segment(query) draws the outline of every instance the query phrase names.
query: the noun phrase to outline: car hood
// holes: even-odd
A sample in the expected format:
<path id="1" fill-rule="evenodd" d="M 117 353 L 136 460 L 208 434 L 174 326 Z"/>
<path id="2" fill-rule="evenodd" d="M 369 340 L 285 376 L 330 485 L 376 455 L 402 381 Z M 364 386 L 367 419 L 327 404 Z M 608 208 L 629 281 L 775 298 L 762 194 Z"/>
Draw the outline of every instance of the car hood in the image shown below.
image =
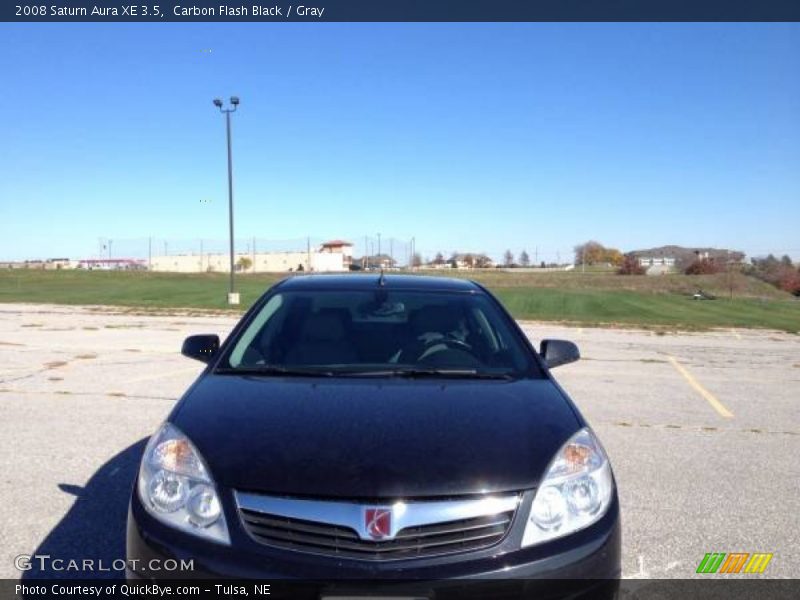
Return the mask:
<path id="1" fill-rule="evenodd" d="M 556 385 L 549 380 L 431 380 L 317 379 L 207 374 L 191 390 L 172 421 L 189 436 L 206 461 L 216 482 L 224 487 L 275 494 L 368 499 L 435 496 L 521 490 L 535 487 L 556 451 L 580 426 L 577 416 Z"/>

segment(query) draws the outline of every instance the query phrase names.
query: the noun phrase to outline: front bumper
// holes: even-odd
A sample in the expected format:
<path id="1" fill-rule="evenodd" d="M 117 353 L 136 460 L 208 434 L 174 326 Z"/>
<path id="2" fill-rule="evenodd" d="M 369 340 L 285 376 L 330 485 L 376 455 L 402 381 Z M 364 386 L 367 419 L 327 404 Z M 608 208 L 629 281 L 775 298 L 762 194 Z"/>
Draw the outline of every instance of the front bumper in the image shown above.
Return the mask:
<path id="1" fill-rule="evenodd" d="M 156 520 L 147 513 L 134 492 L 130 505 L 127 535 L 127 557 L 139 566 L 137 572 L 129 572 L 129 578 L 150 580 L 177 579 L 279 580 L 289 585 L 288 580 L 295 581 L 292 597 L 298 597 L 299 582 L 315 582 L 310 597 L 315 598 L 333 586 L 339 594 L 363 591 L 366 584 L 371 594 L 388 587 L 395 596 L 412 585 L 411 591 L 425 598 L 465 597 L 466 592 L 487 595 L 486 585 L 501 592 L 503 597 L 525 597 L 529 592 L 539 598 L 560 597 L 581 597 L 580 592 L 590 589 L 592 597 L 598 597 L 598 586 L 615 589 L 620 574 L 621 532 L 618 500 L 616 496 L 603 519 L 583 531 L 530 548 L 503 551 L 502 545 L 494 551 L 451 555 L 445 559 L 413 559 L 396 561 L 374 562 L 332 558 L 272 548 L 255 542 L 246 534 L 233 509 L 225 509 L 231 538 L 231 546 L 220 545 L 171 528 Z M 149 564 L 164 564 L 165 559 L 192 561 L 192 569 L 187 571 L 155 571 L 148 568 Z"/>

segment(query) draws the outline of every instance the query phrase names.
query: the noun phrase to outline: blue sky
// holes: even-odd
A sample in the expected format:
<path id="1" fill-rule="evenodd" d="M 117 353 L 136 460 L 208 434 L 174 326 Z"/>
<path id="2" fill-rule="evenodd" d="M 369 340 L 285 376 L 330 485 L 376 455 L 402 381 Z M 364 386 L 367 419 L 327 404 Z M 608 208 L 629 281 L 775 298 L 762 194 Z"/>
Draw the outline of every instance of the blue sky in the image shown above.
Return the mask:
<path id="1" fill-rule="evenodd" d="M 420 252 L 485 251 L 497 257 L 506 249 L 538 251 L 548 261 L 590 237 L 625 250 L 671 243 L 744 249 L 748 254 L 787 253 L 800 260 L 800 25 L 792 24 L 12 24 L 0 24 L 0 145 L 0 258 L 81 257 L 97 252 L 98 238 L 224 239 L 227 235 L 227 200 L 224 123 L 210 99 L 238 94 L 243 101 L 233 120 L 237 236 L 278 239 L 346 237 L 358 242 L 367 234 L 406 240 L 415 235 Z"/>

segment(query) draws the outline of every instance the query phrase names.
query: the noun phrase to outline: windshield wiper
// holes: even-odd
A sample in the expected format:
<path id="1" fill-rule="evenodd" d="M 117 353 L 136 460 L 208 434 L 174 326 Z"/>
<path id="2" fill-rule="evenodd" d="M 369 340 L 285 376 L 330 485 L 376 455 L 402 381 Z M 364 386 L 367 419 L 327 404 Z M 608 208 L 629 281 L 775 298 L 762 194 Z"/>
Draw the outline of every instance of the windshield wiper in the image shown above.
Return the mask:
<path id="1" fill-rule="evenodd" d="M 224 367 L 216 369 L 214 373 L 226 375 L 282 376 L 301 377 L 376 377 L 429 378 L 514 380 L 512 374 L 481 371 L 474 369 L 440 368 L 410 368 L 376 369 L 354 369 L 307 367 L 286 367 L 278 365 L 258 365 L 236 368 Z"/>
<path id="2" fill-rule="evenodd" d="M 225 367 L 216 369 L 214 373 L 223 374 L 249 375 L 266 376 L 284 376 L 307 377 L 331 377 L 335 375 L 334 371 L 328 369 L 295 367 L 285 367 L 277 365 L 260 365 L 253 366 L 230 368 Z"/>
<path id="3" fill-rule="evenodd" d="M 397 368 L 395 369 L 371 370 L 344 370 L 335 372 L 335 376 L 366 377 L 392 377 L 415 378 L 438 378 L 461 379 L 480 379 L 511 380 L 515 378 L 509 373 L 497 373 L 481 371 L 474 369 L 436 368 Z"/>

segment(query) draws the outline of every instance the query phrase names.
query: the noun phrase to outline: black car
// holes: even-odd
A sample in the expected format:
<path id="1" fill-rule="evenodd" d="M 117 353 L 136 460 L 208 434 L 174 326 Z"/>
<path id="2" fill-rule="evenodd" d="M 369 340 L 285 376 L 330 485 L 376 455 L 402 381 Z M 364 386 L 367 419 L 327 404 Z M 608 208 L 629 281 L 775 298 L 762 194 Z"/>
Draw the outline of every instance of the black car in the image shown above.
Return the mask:
<path id="1" fill-rule="evenodd" d="M 193 559 L 193 577 L 315 580 L 323 596 L 342 580 L 415 580 L 414 597 L 446 597 L 441 590 L 463 590 L 465 578 L 508 586 L 511 579 L 525 580 L 512 589 L 531 589 L 540 580 L 617 580 L 620 574 L 620 517 L 615 482 L 606 453 L 579 411 L 549 372 L 553 367 L 579 359 L 578 348 L 569 341 L 544 340 L 538 353 L 498 300 L 476 282 L 446 278 L 372 275 L 299 275 L 276 284 L 253 305 L 221 346 L 216 335 L 191 336 L 185 341 L 182 354 L 209 363 L 147 445 L 129 508 L 127 556 L 142 567 L 128 576 L 154 579 L 165 574 L 146 568 L 151 558 Z"/>

